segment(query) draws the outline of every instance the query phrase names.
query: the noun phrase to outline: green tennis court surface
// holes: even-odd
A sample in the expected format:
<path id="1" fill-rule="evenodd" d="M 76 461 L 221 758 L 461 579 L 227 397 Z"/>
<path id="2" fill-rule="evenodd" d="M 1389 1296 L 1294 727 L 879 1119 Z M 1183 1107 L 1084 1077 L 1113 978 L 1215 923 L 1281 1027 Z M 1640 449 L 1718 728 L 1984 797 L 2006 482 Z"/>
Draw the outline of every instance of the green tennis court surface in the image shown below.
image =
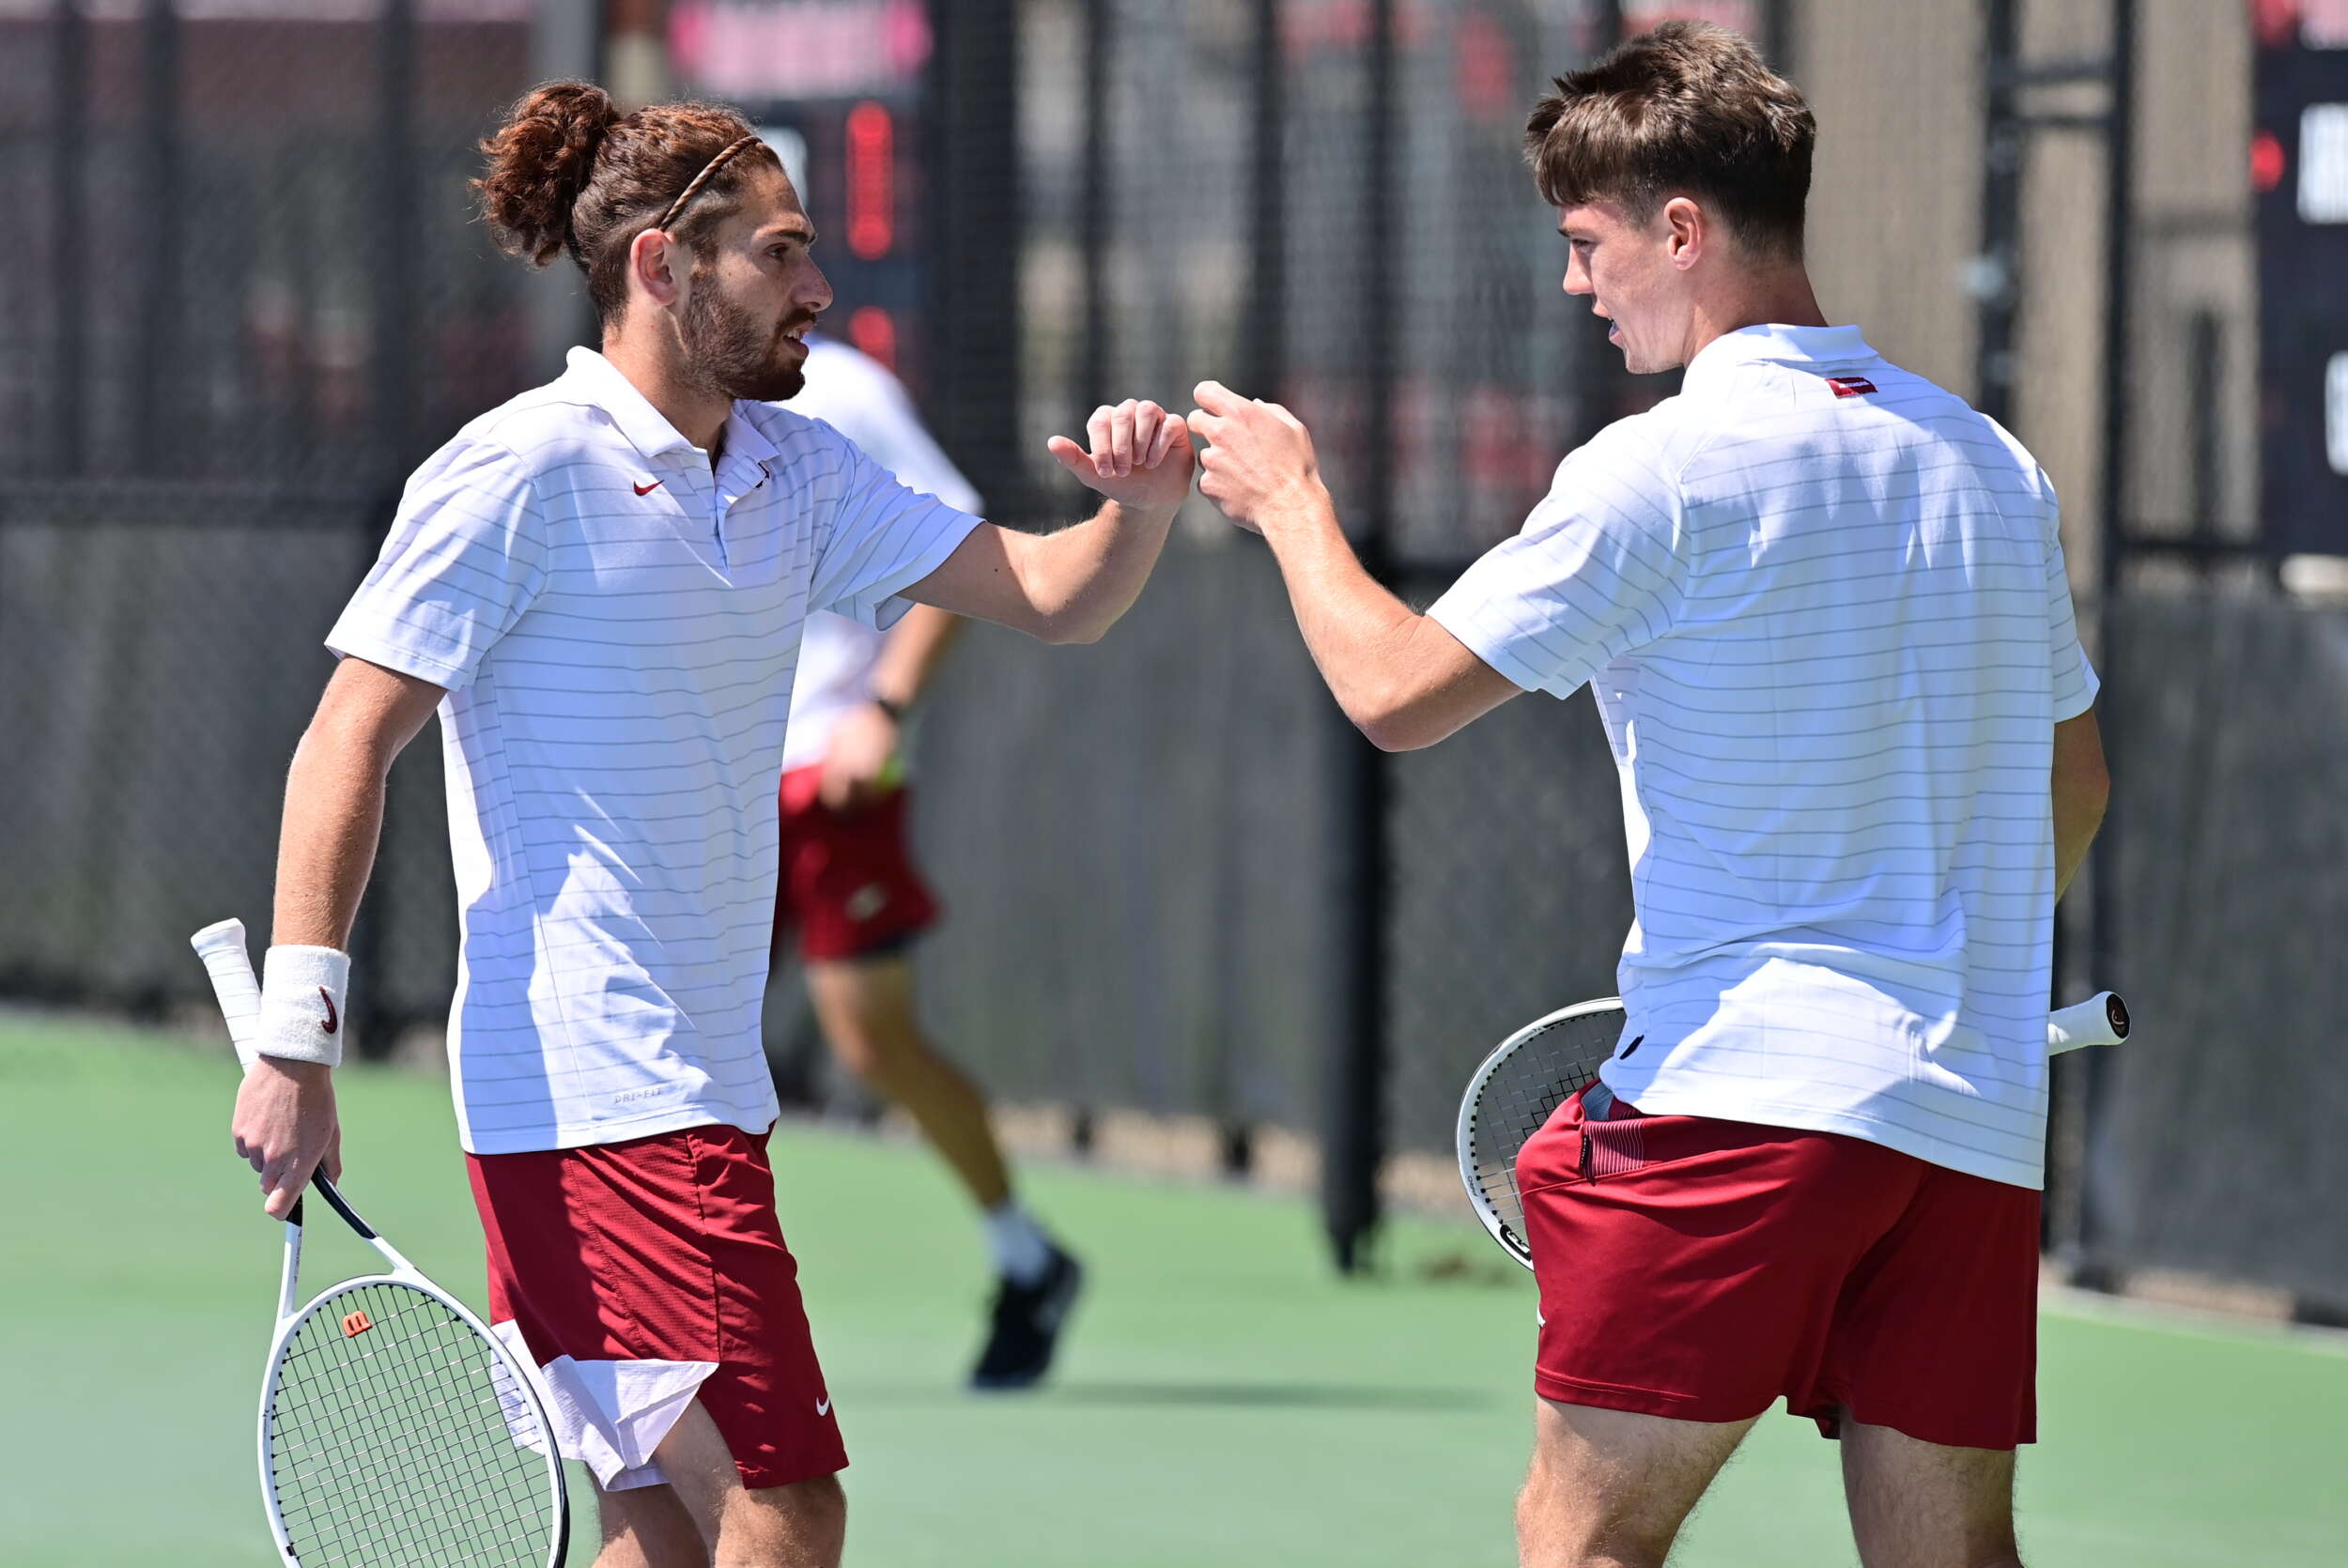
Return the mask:
<path id="1" fill-rule="evenodd" d="M 774 1145 L 784 1213 L 852 1453 L 850 1561 L 871 1565 L 1082 1565 L 1502 1564 L 1509 1561 L 1508 1507 L 1527 1443 L 1532 1294 L 1474 1229 L 1413 1223 L 1394 1237 L 1385 1280 L 1347 1284 L 1329 1277 L 1305 1207 L 1238 1191 L 1164 1185 L 1053 1166 L 1031 1173 L 1032 1198 L 1085 1252 L 1094 1282 L 1057 1385 L 1038 1396 L 978 1400 L 958 1389 L 985 1286 L 975 1231 L 933 1162 L 914 1147 L 788 1128 Z M 0 1172 L 9 1194 L 0 1262 L 0 1561 L 9 1568 L 271 1562 L 255 1492 L 252 1412 L 280 1247 L 226 1142 L 226 1055 L 92 1025 L 0 1015 Z M 2306 1338 L 2154 1327 L 2054 1314 L 2044 1325 L 2043 1444 L 2024 1456 L 2023 1543 L 2034 1568 L 2256 1561 L 2268 1568 L 2348 1561 L 2348 1357 Z M 479 1299 L 478 1247 L 443 1087 L 414 1076 L 355 1069 L 343 1075 L 350 1191 L 364 1212 L 424 1268 Z M 1831 1447 L 1782 1414 L 1765 1421 L 1691 1528 L 1676 1563 L 1714 1568 L 1849 1562 Z M 309 1279 L 357 1271 L 370 1254 L 334 1227 L 314 1227 Z M 1467 1278 L 1429 1277 L 1446 1257 L 1468 1260 Z"/>

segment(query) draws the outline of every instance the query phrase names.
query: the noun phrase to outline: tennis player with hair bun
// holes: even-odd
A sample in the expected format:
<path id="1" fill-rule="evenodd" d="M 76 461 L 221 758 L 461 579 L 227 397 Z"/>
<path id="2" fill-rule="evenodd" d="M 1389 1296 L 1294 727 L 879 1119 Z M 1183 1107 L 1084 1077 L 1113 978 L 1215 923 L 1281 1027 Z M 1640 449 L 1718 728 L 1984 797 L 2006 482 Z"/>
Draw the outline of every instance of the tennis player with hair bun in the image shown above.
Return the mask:
<path id="1" fill-rule="evenodd" d="M 1104 501 L 1091 519 L 1043 538 L 1008 532 L 902 484 L 832 428 L 778 405 L 800 388 L 805 332 L 830 302 L 805 211 L 774 154 L 730 111 L 678 103 L 622 114 L 598 87 L 561 83 L 530 94 L 486 146 L 483 208 L 506 248 L 538 265 L 566 254 L 585 273 L 603 350 L 575 349 L 564 376 L 474 420 L 411 478 L 380 557 L 328 639 L 341 661 L 292 762 L 256 1063 L 238 1098 L 233 1133 L 280 1216 L 338 1147 L 333 1086 L 351 923 L 376 853 L 387 767 L 436 710 L 441 718 L 463 945 L 449 1044 L 460 1132 L 487 1242 L 493 1320 L 546 1371 L 563 1446 L 598 1483 L 605 1568 L 718 1562 L 811 1568 L 838 1562 L 844 1524 L 842 1441 L 779 1222 L 765 1141 L 778 1111 L 758 1029 L 778 889 L 777 788 L 802 623 L 827 608 L 880 629 L 918 602 L 1066 643 L 1096 640 L 1139 594 L 1189 485 L 1194 462 L 1182 422 L 1147 402 L 1097 409 L 1085 445 L 1055 437 L 1050 450 Z"/>
<path id="2" fill-rule="evenodd" d="M 2106 791 L 2092 671 L 2077 639 L 2050 484 L 2019 442 L 1957 397 L 1882 360 L 1855 327 L 1827 325 L 1801 259 L 1815 129 L 1803 97 L 1723 28 L 1673 22 L 1559 82 L 1530 116 L 1527 153 L 1568 248 L 1564 288 L 1590 300 L 1634 373 L 1686 369 L 1681 394 L 1609 427 L 1565 459 L 1527 524 L 1417 615 L 1367 576 L 1341 534 L 1305 429 L 1284 409 L 1201 385 L 1202 491 L 1272 546 L 1310 651 L 1346 713 L 1386 749 L 1429 746 L 1525 689 L 1562 698 L 1591 684 L 1620 774 L 1636 915 L 1618 972 L 1627 1022 L 1614 1059 L 1524 1146 L 1517 1171 L 1540 1297 L 1536 1451 L 1518 1513 L 1522 1561 L 1542 1567 L 1661 1564 L 1683 1521 L 1758 1416 L 1778 1399 L 1837 1437 L 1856 1545 L 1867 1568 L 2013 1568 L 2013 1451 L 2034 1437 L 2034 1332 L 2053 907 L 2100 822 Z"/>

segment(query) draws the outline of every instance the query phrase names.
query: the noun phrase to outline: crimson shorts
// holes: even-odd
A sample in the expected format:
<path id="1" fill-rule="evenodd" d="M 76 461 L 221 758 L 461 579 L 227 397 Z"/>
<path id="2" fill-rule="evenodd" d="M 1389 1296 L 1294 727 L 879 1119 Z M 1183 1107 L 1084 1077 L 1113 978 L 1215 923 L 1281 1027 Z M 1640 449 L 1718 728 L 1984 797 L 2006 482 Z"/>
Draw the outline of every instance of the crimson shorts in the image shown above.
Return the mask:
<path id="1" fill-rule="evenodd" d="M 1603 1120 L 1587 1120 L 1577 1094 L 1524 1146 L 1517 1171 L 1541 1304 L 1536 1391 L 1548 1400 L 1716 1423 L 1753 1418 L 1780 1397 L 1832 1437 L 1843 1415 L 1937 1444 L 2002 1450 L 2034 1439 L 2035 1324 L 2040 1193 L 1944 1168 L 1852 1137 L 1691 1116 L 1644 1115 L 1617 1100 Z"/>
<path id="2" fill-rule="evenodd" d="M 937 903 L 912 861 L 907 832 L 908 791 L 899 787 L 854 812 L 835 812 L 819 801 L 820 763 L 785 772 L 780 783 L 780 866 L 777 930 L 796 925 L 802 957 L 815 961 L 852 960 L 884 953 L 934 924 L 938 913 Z"/>
<path id="3" fill-rule="evenodd" d="M 607 1363 L 717 1363 L 693 1391 L 726 1440 L 747 1487 L 779 1486 L 838 1471 L 847 1463 L 796 1284 L 796 1267 L 780 1229 L 765 1135 L 713 1124 L 611 1145 L 467 1158 L 487 1241 L 492 1321 L 513 1324 L 542 1368 L 566 1356 L 580 1365 L 549 1371 L 557 1430 L 575 1447 L 564 1408 L 595 1406 L 585 1440 L 606 1453 L 627 1445 L 629 1424 L 653 1420 L 658 1430 L 635 1432 L 638 1466 L 672 1423 L 696 1372 Z M 658 1473 L 621 1474 L 617 1487 L 657 1483 Z"/>

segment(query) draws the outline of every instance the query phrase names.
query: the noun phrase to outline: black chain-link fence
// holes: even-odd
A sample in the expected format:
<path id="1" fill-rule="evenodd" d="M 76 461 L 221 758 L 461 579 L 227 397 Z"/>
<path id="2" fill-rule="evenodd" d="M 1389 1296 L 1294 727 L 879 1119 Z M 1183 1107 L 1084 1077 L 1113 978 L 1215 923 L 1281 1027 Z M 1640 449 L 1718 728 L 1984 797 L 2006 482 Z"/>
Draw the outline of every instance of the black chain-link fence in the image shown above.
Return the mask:
<path id="1" fill-rule="evenodd" d="M 10 284 L 0 299 L 0 730 L 10 756 L 0 781 L 0 982 L 10 993 L 100 999 L 155 1008 L 193 992 L 184 933 L 229 911 L 266 921 L 283 769 L 331 663 L 318 641 L 374 553 L 405 472 L 455 426 L 528 382 L 522 274 L 494 255 L 466 199 L 475 140 L 528 82 L 528 8 L 382 0 L 317 17 L 306 7 L 88 7 L 66 3 L 0 16 L 0 171 L 18 236 Z M 398 770 L 383 869 L 358 942 L 370 962 L 372 1021 L 444 1011 L 454 943 L 435 759 L 428 745 Z"/>
<path id="2" fill-rule="evenodd" d="M 875 0 L 903 248 L 841 262 L 842 317 L 873 305 L 945 444 L 1006 521 L 1042 527 L 1084 508 L 1043 452 L 1098 399 L 1139 394 L 1182 407 L 1200 377 L 1285 400 L 1311 423 L 1350 530 L 1399 592 L 1422 605 L 1525 515 L 1565 449 L 1670 387 L 1629 378 L 1558 280 L 1564 252 L 1518 158 L 1522 114 L 1550 76 L 1669 12 L 1707 14 L 1760 37 L 1813 95 L 1823 127 L 1811 256 L 1827 308 L 1926 375 L 1997 393 L 2065 491 L 2083 589 L 2105 576 L 2098 385 L 2109 269 L 2095 259 L 2113 15 L 2109 0 L 2009 0 L 1892 10 L 1854 0 L 1630 7 L 1581 0 L 966 0 L 920 8 Z M 201 993 L 183 933 L 224 912 L 265 920 L 283 767 L 329 664 L 317 641 L 372 554 L 401 477 L 462 421 L 539 377 L 577 308 L 491 252 L 464 198 L 473 140 L 546 66 L 547 3 L 357 0 L 325 22 L 292 5 L 63 4 L 0 10 L 0 194 L 19 222 L 16 280 L 0 303 L 0 992 L 163 1007 Z M 1344 726 L 1305 657 L 1263 548 L 1195 504 L 1142 604 L 1102 647 L 1055 652 L 981 629 L 943 674 L 921 735 L 920 836 L 952 915 L 921 956 L 935 1028 L 1003 1097 L 1294 1129 L 1319 1141 L 1340 1249 L 1368 1233 L 1382 1162 L 1444 1152 L 1460 1080 L 1491 1041 L 1539 1011 L 1608 991 L 1629 906 L 1614 777 L 1587 701 L 1522 698 L 1431 752 L 1379 759 Z M 2128 538 L 2178 545 L 2082 608 L 2108 621 L 2119 800 L 2101 942 L 2073 945 L 2071 979 L 2137 990 L 2144 1035 L 2107 1069 L 2071 1071 L 2063 1240 L 2094 1262 L 2213 1268 L 2348 1301 L 2348 1265 L 2290 1244 L 2293 1205 L 2348 1192 L 2314 1121 L 2342 1081 L 2323 1052 L 2322 952 L 2340 942 L 2332 690 L 2338 627 L 2272 598 L 2272 572 L 2199 567 L 2255 531 L 2252 246 L 2227 81 L 2248 23 L 2167 6 L 2133 36 L 2139 100 L 2124 461 Z M 455 943 L 437 754 L 427 742 L 397 765 L 384 855 L 360 934 L 366 1043 L 444 1012 Z M 824 85 L 822 103 L 748 105 L 806 136 L 810 202 L 829 237 L 849 229 L 854 48 L 772 75 Z M 2177 1141 L 2214 1115 L 2274 1115 L 2276 1084 L 2235 1094 L 2208 1060 L 2279 1063 L 2293 1125 L 2270 1137 Z M 731 1 L 679 7 L 708 61 L 812 10 Z M 2252 897 L 2239 868 L 2300 869 L 2290 897 Z M 2264 765 L 2261 735 L 2307 746 L 2296 766 Z"/>
<path id="3" fill-rule="evenodd" d="M 2093 1057 L 2079 1255 L 2095 1268 L 2160 1268 L 2257 1282 L 2298 1296 L 2304 1307 L 2336 1322 L 2348 1305 L 2348 1231 L 2332 1219 L 2348 1189 L 2348 1149 L 2337 1134 L 2348 1096 L 2339 1040 L 2348 1004 L 2348 613 L 2260 596 L 2145 591 L 2125 594 L 2111 615 L 2128 664 L 2101 704 L 2110 718 L 2114 791 L 2110 952 L 2144 1029 L 2124 1048 Z"/>

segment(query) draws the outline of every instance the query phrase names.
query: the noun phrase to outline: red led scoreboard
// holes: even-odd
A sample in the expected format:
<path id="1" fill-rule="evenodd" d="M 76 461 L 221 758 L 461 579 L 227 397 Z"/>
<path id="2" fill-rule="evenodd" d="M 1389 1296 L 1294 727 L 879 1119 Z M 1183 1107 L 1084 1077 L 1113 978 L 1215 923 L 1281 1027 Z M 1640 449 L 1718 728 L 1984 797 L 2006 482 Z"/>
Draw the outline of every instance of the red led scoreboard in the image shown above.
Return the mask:
<path id="1" fill-rule="evenodd" d="M 790 167 L 820 236 L 819 258 L 836 292 L 825 330 L 856 345 L 919 387 L 921 380 L 919 316 L 922 292 L 918 113 L 933 40 L 924 0 L 672 0 L 668 16 L 671 66 L 681 93 L 729 102 L 749 115 Z"/>
<path id="2" fill-rule="evenodd" d="M 2278 551 L 2348 556 L 2348 0 L 2258 0 L 2253 7 L 2258 46 L 2250 178 L 2256 195 L 2260 288 L 2263 509 L 2267 539 Z"/>

